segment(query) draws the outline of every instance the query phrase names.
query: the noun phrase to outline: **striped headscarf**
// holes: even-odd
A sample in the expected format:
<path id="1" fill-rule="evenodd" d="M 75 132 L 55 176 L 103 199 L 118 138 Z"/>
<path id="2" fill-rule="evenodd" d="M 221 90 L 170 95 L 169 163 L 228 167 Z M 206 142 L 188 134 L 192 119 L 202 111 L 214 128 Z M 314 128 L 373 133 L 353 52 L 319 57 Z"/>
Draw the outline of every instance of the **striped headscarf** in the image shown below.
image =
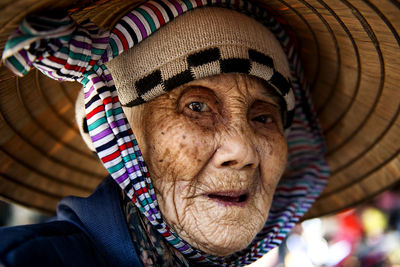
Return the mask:
<path id="1" fill-rule="evenodd" d="M 251 263 L 281 243 L 290 230 L 320 194 L 327 181 L 329 170 L 324 158 L 324 144 L 316 118 L 312 110 L 308 88 L 302 70 L 295 37 L 287 28 L 284 22 L 275 18 L 268 7 L 260 7 L 242 0 L 178 0 L 151 0 L 134 9 L 121 19 L 111 32 L 100 28 L 88 21 L 78 25 L 69 16 L 59 17 L 46 17 L 32 16 L 25 18 L 16 32 L 8 40 L 3 55 L 4 63 L 15 73 L 22 76 L 34 67 L 51 78 L 62 81 L 79 81 L 84 87 L 85 109 L 89 133 L 97 153 L 107 170 L 141 212 L 165 239 L 175 248 L 192 261 L 225 266 L 236 266 Z M 290 132 L 287 137 L 289 153 L 287 172 L 289 176 L 281 180 L 276 190 L 268 219 L 263 229 L 246 249 L 228 257 L 218 257 L 207 254 L 194 248 L 178 236 L 165 222 L 162 217 L 151 180 L 136 139 L 123 112 L 111 74 L 104 64 L 139 43 L 165 24 L 187 11 L 202 6 L 221 6 L 243 12 L 265 25 L 276 37 L 287 55 L 293 79 L 292 84 L 295 101 L 294 116 Z"/>

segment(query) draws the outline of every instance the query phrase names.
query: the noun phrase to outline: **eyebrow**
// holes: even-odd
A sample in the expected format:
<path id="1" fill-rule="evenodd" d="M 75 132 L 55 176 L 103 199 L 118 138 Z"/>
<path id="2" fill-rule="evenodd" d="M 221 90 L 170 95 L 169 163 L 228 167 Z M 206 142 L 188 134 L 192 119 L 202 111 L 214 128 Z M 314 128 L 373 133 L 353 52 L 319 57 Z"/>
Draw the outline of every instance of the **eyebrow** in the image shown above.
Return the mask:
<path id="1" fill-rule="evenodd" d="M 210 88 L 206 86 L 193 84 L 194 85 L 190 84 L 192 85 L 183 85 L 184 87 L 183 86 L 181 93 L 180 91 L 180 95 L 179 98 L 184 95 L 187 91 L 195 89 L 199 89 L 211 91 L 209 92 L 215 95 L 215 92 Z"/>

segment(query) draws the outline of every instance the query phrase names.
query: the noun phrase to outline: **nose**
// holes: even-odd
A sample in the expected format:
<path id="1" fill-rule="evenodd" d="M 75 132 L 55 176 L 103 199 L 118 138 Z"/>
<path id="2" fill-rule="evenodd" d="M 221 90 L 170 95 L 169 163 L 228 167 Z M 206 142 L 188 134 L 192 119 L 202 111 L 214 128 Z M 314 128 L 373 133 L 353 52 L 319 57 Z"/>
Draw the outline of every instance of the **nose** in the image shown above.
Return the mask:
<path id="1" fill-rule="evenodd" d="M 222 139 L 221 145 L 214 154 L 212 160 L 213 165 L 217 168 L 229 167 L 235 169 L 239 170 L 245 168 L 256 168 L 259 164 L 260 159 L 255 145 L 251 141 L 249 137 L 242 133 L 238 133 L 234 134 L 230 133 Z"/>

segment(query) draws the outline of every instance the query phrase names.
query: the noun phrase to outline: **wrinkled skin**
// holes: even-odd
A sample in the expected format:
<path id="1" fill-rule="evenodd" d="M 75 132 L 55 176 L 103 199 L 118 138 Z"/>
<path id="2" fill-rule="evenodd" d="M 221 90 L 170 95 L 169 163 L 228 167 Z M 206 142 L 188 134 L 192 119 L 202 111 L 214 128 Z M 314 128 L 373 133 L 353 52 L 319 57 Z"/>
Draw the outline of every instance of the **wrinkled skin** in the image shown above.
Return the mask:
<path id="1" fill-rule="evenodd" d="M 142 150 L 146 162 L 149 168 L 162 214 L 169 225 L 185 240 L 195 247 L 214 255 L 225 256 L 245 248 L 262 228 L 267 218 L 276 186 L 284 171 L 287 157 L 287 146 L 283 131 L 279 105 L 266 88 L 266 84 L 258 79 L 249 76 L 236 74 L 224 74 L 191 82 L 138 107 L 124 109 Z"/>

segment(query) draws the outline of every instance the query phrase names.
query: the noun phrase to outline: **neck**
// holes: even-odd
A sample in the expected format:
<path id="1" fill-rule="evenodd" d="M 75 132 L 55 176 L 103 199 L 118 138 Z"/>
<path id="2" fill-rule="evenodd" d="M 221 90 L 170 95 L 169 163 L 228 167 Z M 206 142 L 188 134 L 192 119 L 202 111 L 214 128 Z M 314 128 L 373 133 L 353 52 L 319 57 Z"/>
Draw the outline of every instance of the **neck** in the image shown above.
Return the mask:
<path id="1" fill-rule="evenodd" d="M 189 266 L 188 262 L 181 253 L 174 248 L 153 228 L 148 220 L 144 218 L 138 209 L 126 195 L 122 191 L 122 199 L 121 203 L 126 219 L 128 227 L 135 249 L 145 267 L 166 266 Z"/>

